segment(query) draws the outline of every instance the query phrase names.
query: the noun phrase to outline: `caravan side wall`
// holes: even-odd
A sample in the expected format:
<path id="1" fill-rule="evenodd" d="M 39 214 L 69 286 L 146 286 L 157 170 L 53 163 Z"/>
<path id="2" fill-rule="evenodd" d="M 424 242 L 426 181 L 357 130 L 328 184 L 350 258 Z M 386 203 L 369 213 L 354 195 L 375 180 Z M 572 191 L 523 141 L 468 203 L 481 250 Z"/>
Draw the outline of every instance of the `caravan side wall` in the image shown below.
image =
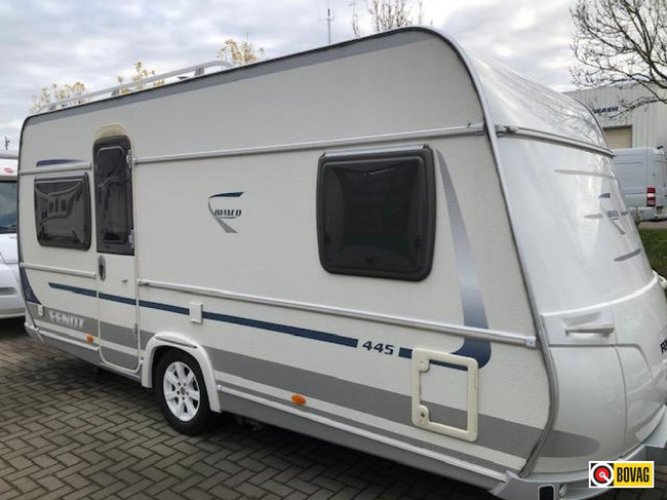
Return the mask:
<path id="1" fill-rule="evenodd" d="M 32 319 L 43 341 L 150 384 L 150 366 L 158 345 L 193 345 L 199 350 L 214 405 L 334 440 L 343 435 L 341 442 L 490 488 L 503 481 L 507 471 L 519 473 L 537 444 L 548 420 L 550 391 L 541 352 L 534 347 L 536 332 L 489 140 L 483 132 L 483 110 L 468 73 L 455 51 L 440 38 L 423 31 L 405 31 L 240 69 L 163 88 L 28 119 L 23 130 L 20 188 L 20 237 Z M 426 278 L 418 281 L 327 273 L 319 260 L 317 216 L 318 163 L 327 155 L 399 151 L 424 146 L 432 150 L 436 215 L 432 266 Z M 102 139 L 125 136 L 131 149 L 135 256 L 105 253 L 98 248 L 94 145 Z M 40 245 L 36 237 L 35 182 L 74 177 L 89 182 L 92 242 L 87 250 Z M 421 373 L 412 361 L 418 353 L 434 361 L 438 352 L 473 359 L 478 367 L 479 385 L 471 402 L 466 372 L 444 362 Z M 477 416 L 477 436 L 440 432 L 445 425 L 465 430 L 470 412 Z M 430 409 L 431 428 L 414 421 L 415 402 Z M 290 400 L 293 393 L 305 395 L 309 404 L 297 408 Z M 236 217 L 223 221 L 236 232 L 227 232 L 215 215 Z"/>

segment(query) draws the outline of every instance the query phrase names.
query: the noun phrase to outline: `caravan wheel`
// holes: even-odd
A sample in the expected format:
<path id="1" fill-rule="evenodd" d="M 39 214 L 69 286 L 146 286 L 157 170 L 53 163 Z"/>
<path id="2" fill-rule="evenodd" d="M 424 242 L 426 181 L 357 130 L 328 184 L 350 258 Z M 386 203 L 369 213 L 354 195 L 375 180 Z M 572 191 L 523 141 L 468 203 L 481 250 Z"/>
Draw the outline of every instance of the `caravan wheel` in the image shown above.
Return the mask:
<path id="1" fill-rule="evenodd" d="M 154 389 L 162 411 L 171 426 L 181 433 L 195 435 L 204 431 L 208 426 L 212 417 L 205 385 L 200 367 L 193 357 L 180 351 L 173 350 L 169 352 L 159 360 L 156 370 Z"/>

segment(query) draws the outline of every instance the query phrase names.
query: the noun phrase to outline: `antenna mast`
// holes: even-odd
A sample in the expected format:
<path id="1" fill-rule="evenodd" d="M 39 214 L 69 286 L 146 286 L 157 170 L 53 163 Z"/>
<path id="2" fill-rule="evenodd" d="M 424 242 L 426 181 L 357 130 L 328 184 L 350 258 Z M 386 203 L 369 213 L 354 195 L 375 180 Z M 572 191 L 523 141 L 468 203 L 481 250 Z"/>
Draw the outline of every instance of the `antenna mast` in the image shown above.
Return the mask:
<path id="1" fill-rule="evenodd" d="M 334 19 L 333 12 L 331 8 L 330 7 L 329 0 L 327 0 L 327 15 L 326 20 L 327 24 L 328 44 L 331 44 L 331 24 Z"/>

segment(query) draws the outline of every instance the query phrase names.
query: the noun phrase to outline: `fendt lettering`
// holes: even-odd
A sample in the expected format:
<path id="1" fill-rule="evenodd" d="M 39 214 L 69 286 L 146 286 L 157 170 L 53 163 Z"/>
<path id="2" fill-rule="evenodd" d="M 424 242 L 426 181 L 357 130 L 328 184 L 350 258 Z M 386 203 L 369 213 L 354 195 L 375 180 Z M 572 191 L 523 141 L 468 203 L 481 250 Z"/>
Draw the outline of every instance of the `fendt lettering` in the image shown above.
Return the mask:
<path id="1" fill-rule="evenodd" d="M 61 312 L 57 311 L 49 311 L 49 318 L 51 322 L 59 325 L 64 326 L 71 328 L 80 330 L 83 328 L 84 320 L 83 318 L 74 315 Z"/>

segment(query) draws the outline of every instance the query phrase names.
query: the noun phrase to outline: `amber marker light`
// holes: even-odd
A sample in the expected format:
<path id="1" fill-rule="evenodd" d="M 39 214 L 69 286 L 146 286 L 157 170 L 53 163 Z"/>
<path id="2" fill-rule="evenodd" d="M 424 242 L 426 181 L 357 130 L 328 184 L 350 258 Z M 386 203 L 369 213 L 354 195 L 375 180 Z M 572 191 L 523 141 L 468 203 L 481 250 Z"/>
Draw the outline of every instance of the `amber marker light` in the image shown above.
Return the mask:
<path id="1" fill-rule="evenodd" d="M 87 335 L 86 339 L 89 344 L 92 344 L 94 341 L 94 337 L 91 335 Z"/>
<path id="2" fill-rule="evenodd" d="M 298 394 L 293 394 L 291 398 L 292 402 L 297 405 L 304 405 L 306 404 L 306 400 L 305 396 Z"/>

